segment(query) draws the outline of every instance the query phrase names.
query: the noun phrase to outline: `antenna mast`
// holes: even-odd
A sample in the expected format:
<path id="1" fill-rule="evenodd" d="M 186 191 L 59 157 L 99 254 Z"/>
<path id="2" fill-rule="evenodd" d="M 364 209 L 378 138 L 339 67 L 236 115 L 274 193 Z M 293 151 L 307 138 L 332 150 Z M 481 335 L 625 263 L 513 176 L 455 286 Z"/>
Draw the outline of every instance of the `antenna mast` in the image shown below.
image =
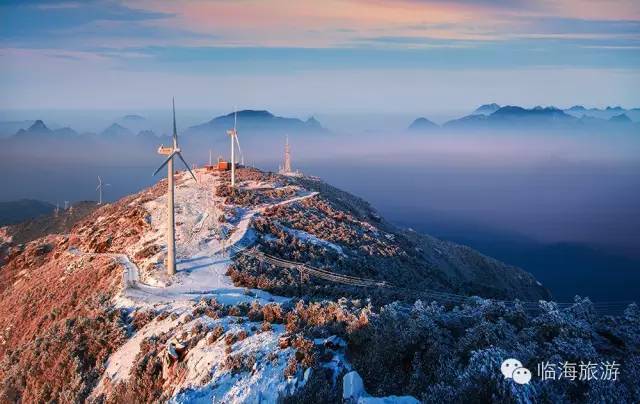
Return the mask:
<path id="1" fill-rule="evenodd" d="M 285 152 L 284 171 L 287 172 L 291 172 L 291 162 L 290 147 L 288 139 L 288 136 L 286 136 Z"/>

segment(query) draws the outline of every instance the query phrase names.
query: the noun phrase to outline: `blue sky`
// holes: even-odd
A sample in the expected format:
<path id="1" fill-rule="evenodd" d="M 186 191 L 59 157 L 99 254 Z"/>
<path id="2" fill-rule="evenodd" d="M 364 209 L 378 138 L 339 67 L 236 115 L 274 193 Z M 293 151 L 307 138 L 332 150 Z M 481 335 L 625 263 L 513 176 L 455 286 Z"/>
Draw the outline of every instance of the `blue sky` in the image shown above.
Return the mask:
<path id="1" fill-rule="evenodd" d="M 640 106 L 640 3 L 626 0 L 497 1 L 357 0 L 295 1 L 274 0 L 156 1 L 135 0 L 129 1 L 4 1 L 0 3 L 0 109 L 162 109 L 174 94 L 185 108 L 228 110 L 234 105 L 293 113 L 356 112 L 425 113 L 464 110 L 488 101 L 505 104 L 569 106 L 573 104 Z"/>

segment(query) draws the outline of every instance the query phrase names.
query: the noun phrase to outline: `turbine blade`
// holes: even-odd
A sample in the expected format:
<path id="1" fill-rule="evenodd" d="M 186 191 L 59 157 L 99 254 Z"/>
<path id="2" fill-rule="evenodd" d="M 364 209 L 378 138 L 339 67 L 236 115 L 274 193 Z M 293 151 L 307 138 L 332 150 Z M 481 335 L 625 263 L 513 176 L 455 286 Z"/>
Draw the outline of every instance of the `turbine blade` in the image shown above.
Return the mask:
<path id="1" fill-rule="evenodd" d="M 174 149 L 177 148 L 177 130 L 176 126 L 175 107 L 175 98 L 172 98 L 173 116 L 173 135 Z"/>
<path id="2" fill-rule="evenodd" d="M 189 172 L 195 181 L 197 182 L 197 180 L 194 174 L 187 163 L 184 159 L 180 152 L 177 153 L 177 154 L 181 161 L 182 161 L 186 168 Z"/>
<path id="3" fill-rule="evenodd" d="M 244 158 L 242 150 L 240 146 L 239 140 L 237 134 L 233 137 L 235 137 L 237 147 L 240 155 L 241 163 L 242 164 L 244 165 Z"/>
<path id="4" fill-rule="evenodd" d="M 168 156 L 168 157 L 162 164 L 153 174 L 154 177 L 163 167 L 165 167 L 168 163 L 173 157 L 176 153 L 177 152 L 173 152 L 172 154 Z"/>
<path id="5" fill-rule="evenodd" d="M 96 188 L 96 192 L 97 191 L 99 190 L 101 186 L 99 184 Z"/>

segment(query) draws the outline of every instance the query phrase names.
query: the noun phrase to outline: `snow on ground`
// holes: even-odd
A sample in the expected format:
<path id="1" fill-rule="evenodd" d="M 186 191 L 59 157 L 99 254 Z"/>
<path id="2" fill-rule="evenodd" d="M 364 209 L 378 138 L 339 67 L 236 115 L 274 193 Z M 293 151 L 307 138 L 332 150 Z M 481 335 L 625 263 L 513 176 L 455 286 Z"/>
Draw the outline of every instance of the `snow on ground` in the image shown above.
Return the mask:
<path id="1" fill-rule="evenodd" d="M 242 249 L 252 244 L 256 236 L 249 227 L 253 217 L 272 206 L 296 202 L 315 195 L 311 192 L 302 192 L 297 196 L 277 203 L 250 209 L 224 205 L 224 198 L 214 195 L 219 179 L 217 174 L 196 170 L 200 182 L 196 183 L 185 173 L 176 174 L 175 206 L 177 274 L 171 278 L 166 274 L 163 259 L 166 254 L 166 225 L 167 207 L 165 194 L 145 204 L 151 228 L 138 243 L 129 247 L 126 256 L 132 257 L 149 245 L 157 245 L 161 249 L 156 253 L 143 259 L 135 265 L 125 258 L 121 260 L 127 272 L 128 286 L 117 300 L 120 307 L 138 307 L 143 305 L 156 307 L 197 300 L 202 296 L 215 297 L 220 303 L 231 304 L 258 299 L 262 304 L 273 301 L 282 302 L 285 298 L 274 296 L 260 290 L 248 290 L 236 287 L 225 274 L 231 262 L 230 247 Z M 226 217 L 222 224 L 217 220 L 224 212 Z"/>
<path id="2" fill-rule="evenodd" d="M 253 323 L 245 322 L 239 323 L 231 316 L 215 320 L 205 315 L 184 323 L 187 316 L 202 298 L 215 298 L 221 305 L 257 301 L 262 304 L 289 300 L 260 290 L 236 287 L 225 274 L 231 262 L 231 251 L 245 248 L 253 243 L 256 237 L 250 227 L 252 218 L 272 206 L 296 202 L 313 196 L 318 193 L 302 191 L 295 197 L 276 203 L 251 209 L 225 206 L 222 198 L 214 195 L 219 179 L 217 174 L 197 170 L 198 184 L 184 173 L 176 174 L 175 206 L 177 275 L 170 277 L 166 274 L 162 260 L 166 253 L 166 194 L 143 205 L 149 214 L 147 220 L 151 228 L 139 241 L 122 252 L 106 254 L 123 265 L 123 289 L 115 301 L 116 306 L 129 309 L 154 308 L 177 314 L 160 320 L 155 319 L 138 331 L 108 359 L 106 370 L 93 393 L 93 397 L 103 392 L 107 378 L 112 383 L 127 380 L 143 340 L 168 332 L 177 335 L 189 331 L 196 322 L 200 322 L 211 331 L 217 324 L 223 326 L 228 334 L 246 330 L 248 337 L 233 344 L 232 354 L 256 357 L 256 364 L 252 370 L 233 373 L 223 366 L 226 357 L 224 337 L 211 345 L 205 337 L 190 349 L 183 360 L 187 370 L 186 374 L 174 388 L 174 402 L 275 402 L 278 396 L 285 392 L 290 393 L 306 380 L 303 374 L 286 380 L 284 370 L 293 348 L 278 349 L 278 339 L 285 332 L 282 325 L 274 325 L 272 331 L 258 332 L 249 330 Z M 151 247 L 155 247 L 152 253 L 133 262 L 131 258 Z M 249 184 L 251 188 L 265 187 L 278 188 L 283 184 Z M 333 358 L 336 369 L 344 364 L 344 358 Z M 96 255 L 73 250 L 76 255 Z M 219 223 L 217 219 L 224 214 L 224 223 Z"/>
<path id="3" fill-rule="evenodd" d="M 400 396 L 372 397 L 366 391 L 361 377 L 356 371 L 352 371 L 344 375 L 343 380 L 343 400 L 346 402 L 350 402 L 360 404 L 419 404 L 418 400 L 411 396 Z"/>
<path id="4" fill-rule="evenodd" d="M 285 392 L 291 393 L 304 381 L 303 377 L 296 377 L 289 380 L 284 377 L 284 370 L 290 357 L 294 354 L 293 348 L 278 349 L 278 338 L 284 334 L 284 325 L 275 325 L 272 331 L 251 333 L 250 329 L 251 323 L 232 324 L 227 333 L 237 333 L 242 330 L 249 333 L 248 337 L 233 344 L 231 355 L 256 359 L 251 369 L 234 373 L 224 367 L 226 345 L 223 337 L 211 345 L 204 338 L 192 349 L 184 359 L 187 370 L 184 381 L 175 390 L 174 403 L 204 403 L 219 402 L 232 403 L 255 402 L 276 402 L 278 397 Z M 227 319 L 222 319 L 215 322 L 222 322 Z"/>
<path id="5" fill-rule="evenodd" d="M 340 254 L 344 255 L 342 247 L 338 245 L 323 239 L 316 237 L 316 236 L 304 231 L 290 228 L 285 226 L 281 226 L 283 230 L 284 230 L 292 235 L 296 238 L 305 242 L 324 247 L 333 249 Z"/>
<path id="6" fill-rule="evenodd" d="M 141 330 L 134 334 L 128 341 L 109 357 L 106 369 L 102 376 L 94 393 L 102 391 L 105 382 L 107 378 L 113 383 L 128 379 L 131 368 L 137 355 L 140 351 L 140 347 L 145 338 L 159 335 L 170 330 L 178 325 L 185 317 L 188 313 L 184 313 L 180 316 L 173 319 L 169 316 L 161 320 L 154 319 Z"/>

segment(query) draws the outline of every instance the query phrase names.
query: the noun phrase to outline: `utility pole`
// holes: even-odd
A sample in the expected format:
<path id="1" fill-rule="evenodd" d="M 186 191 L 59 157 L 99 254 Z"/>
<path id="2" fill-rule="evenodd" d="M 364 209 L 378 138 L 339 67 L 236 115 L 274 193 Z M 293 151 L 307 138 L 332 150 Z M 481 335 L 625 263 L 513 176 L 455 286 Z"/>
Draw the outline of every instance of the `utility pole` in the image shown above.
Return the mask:
<path id="1" fill-rule="evenodd" d="M 299 266 L 296 267 L 299 273 L 299 296 L 302 297 L 303 295 L 302 291 L 303 277 L 303 271 L 301 267 Z"/>

